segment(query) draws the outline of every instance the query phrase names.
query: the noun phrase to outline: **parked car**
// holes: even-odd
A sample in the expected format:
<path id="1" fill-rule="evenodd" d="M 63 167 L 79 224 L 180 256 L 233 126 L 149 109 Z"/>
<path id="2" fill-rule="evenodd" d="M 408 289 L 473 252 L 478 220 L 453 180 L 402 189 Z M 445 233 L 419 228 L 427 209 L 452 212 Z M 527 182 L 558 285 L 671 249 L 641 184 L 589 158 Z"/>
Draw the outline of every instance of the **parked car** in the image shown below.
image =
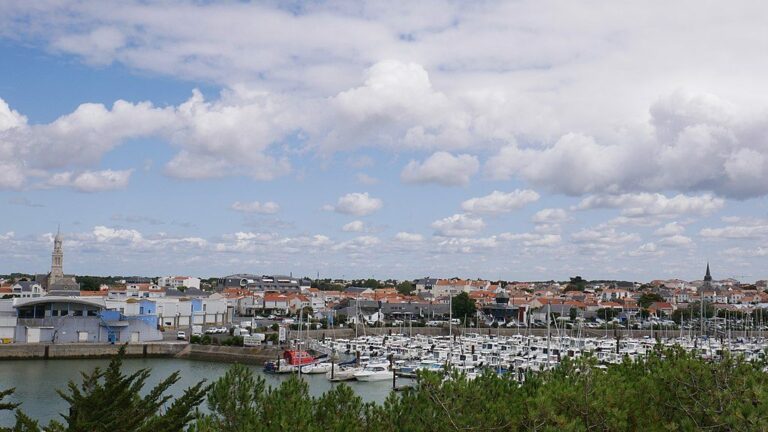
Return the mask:
<path id="1" fill-rule="evenodd" d="M 434 321 L 428 321 L 426 324 L 427 327 L 439 327 L 443 325 L 443 322 L 441 321 L 436 321 L 432 320 Z"/>
<path id="2" fill-rule="evenodd" d="M 457 318 L 454 318 L 450 320 L 451 324 L 455 325 L 459 325 L 461 324 L 461 320 Z"/>
<path id="3" fill-rule="evenodd" d="M 186 340 L 186 333 L 183 331 L 177 331 L 177 340 Z"/>

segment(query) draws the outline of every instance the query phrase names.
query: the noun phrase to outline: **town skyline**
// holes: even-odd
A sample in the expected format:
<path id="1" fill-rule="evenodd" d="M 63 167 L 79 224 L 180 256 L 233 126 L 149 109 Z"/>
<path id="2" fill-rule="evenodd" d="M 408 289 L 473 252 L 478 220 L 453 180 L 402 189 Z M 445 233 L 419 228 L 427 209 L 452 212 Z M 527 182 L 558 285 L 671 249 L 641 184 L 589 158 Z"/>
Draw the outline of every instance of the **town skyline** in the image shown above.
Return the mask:
<path id="1" fill-rule="evenodd" d="M 767 279 L 764 262 L 768 254 L 768 121 L 765 101 L 768 45 L 761 34 L 767 5 L 736 3 L 727 10 L 690 1 L 590 8 L 532 2 L 464 4 L 399 2 L 386 9 L 374 4 L 177 4 L 162 6 L 140 2 L 8 4 L 0 6 L 0 194 L 0 272 L 45 270 L 58 223 L 66 238 L 67 272 L 82 274 L 180 274 L 221 275 L 245 271 L 355 277 L 414 278 L 437 274 L 510 280 L 563 280 L 575 275 L 599 279 L 698 278 L 705 261 L 717 262 L 717 278 Z M 238 31 L 222 32 L 222 21 Z"/>

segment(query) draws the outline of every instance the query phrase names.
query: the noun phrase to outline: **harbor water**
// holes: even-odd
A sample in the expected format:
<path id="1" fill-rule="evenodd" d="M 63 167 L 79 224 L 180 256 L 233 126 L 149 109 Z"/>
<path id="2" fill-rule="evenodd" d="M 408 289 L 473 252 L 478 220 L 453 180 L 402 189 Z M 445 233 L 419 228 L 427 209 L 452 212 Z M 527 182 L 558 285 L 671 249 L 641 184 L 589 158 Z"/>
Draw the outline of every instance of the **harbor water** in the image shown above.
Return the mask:
<path id="1" fill-rule="evenodd" d="M 59 413 L 65 412 L 68 404 L 57 394 L 56 389 L 66 389 L 69 380 L 73 380 L 78 384 L 82 382 L 80 372 L 90 372 L 96 367 L 106 367 L 109 360 L 87 359 L 62 359 L 60 360 L 9 360 L 0 362 L 0 389 L 15 388 L 15 393 L 7 402 L 23 403 L 20 408 L 28 415 L 44 424 L 53 419 L 61 419 Z M 124 372 L 129 373 L 142 368 L 149 368 L 153 371 L 145 387 L 147 390 L 175 371 L 180 371 L 180 380 L 171 390 L 173 394 L 178 395 L 186 388 L 203 379 L 213 381 L 223 375 L 231 365 L 226 363 L 189 360 L 156 358 L 152 359 L 124 359 Z M 366 401 L 383 402 L 391 390 L 391 381 L 371 382 L 356 382 L 352 381 L 347 383 Z M 329 382 L 324 375 L 302 375 L 309 384 L 310 394 L 318 396 L 337 384 Z M 261 366 L 250 366 L 257 375 L 264 376 L 268 385 L 277 386 L 289 376 L 264 374 Z M 12 424 L 14 420 L 14 412 L 0 412 L 0 427 Z"/>

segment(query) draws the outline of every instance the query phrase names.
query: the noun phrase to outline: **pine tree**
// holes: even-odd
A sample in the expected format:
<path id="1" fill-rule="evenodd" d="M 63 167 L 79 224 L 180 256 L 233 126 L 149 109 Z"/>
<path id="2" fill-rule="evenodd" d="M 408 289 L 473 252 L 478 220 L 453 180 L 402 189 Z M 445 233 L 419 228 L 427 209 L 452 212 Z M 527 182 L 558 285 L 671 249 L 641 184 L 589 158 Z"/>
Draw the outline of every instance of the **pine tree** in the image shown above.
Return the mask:
<path id="1" fill-rule="evenodd" d="M 64 424 L 52 422 L 47 429 L 51 431 L 86 432 L 175 432 L 183 430 L 194 418 L 196 407 L 202 403 L 208 388 L 203 381 L 185 390 L 182 396 L 174 400 L 165 392 L 179 380 L 179 373 L 175 372 L 151 389 L 145 396 L 140 395 L 150 374 L 149 369 L 141 369 L 129 376 L 121 372 L 125 350 L 124 345 L 105 370 L 96 367 L 92 373 L 82 373 L 82 382 L 79 386 L 70 380 L 66 391 L 58 390 L 59 395 L 70 404 L 68 414 L 63 414 Z"/>

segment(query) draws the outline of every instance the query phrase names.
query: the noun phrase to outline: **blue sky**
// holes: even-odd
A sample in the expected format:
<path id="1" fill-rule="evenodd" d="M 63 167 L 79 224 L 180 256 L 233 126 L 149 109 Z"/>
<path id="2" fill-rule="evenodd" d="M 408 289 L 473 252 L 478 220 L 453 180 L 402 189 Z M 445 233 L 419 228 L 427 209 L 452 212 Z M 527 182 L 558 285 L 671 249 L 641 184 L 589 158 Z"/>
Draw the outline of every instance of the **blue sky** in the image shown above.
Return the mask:
<path id="1" fill-rule="evenodd" d="M 65 271 L 83 274 L 186 274 L 209 276 L 240 272 L 356 277 L 411 278 L 429 275 L 537 280 L 562 279 L 578 274 L 591 279 L 699 278 L 708 259 L 717 278 L 765 279 L 768 231 L 768 117 L 765 103 L 768 38 L 761 38 L 765 5 L 737 2 L 727 13 L 691 2 L 618 5 L 608 1 L 587 9 L 568 3 L 529 2 L 466 4 L 447 2 L 359 3 L 313 2 L 282 10 L 279 3 L 80 3 L 45 2 L 0 5 L 0 203 L 0 271 L 44 272 L 49 265 L 52 234 L 60 223 L 65 236 Z"/>

